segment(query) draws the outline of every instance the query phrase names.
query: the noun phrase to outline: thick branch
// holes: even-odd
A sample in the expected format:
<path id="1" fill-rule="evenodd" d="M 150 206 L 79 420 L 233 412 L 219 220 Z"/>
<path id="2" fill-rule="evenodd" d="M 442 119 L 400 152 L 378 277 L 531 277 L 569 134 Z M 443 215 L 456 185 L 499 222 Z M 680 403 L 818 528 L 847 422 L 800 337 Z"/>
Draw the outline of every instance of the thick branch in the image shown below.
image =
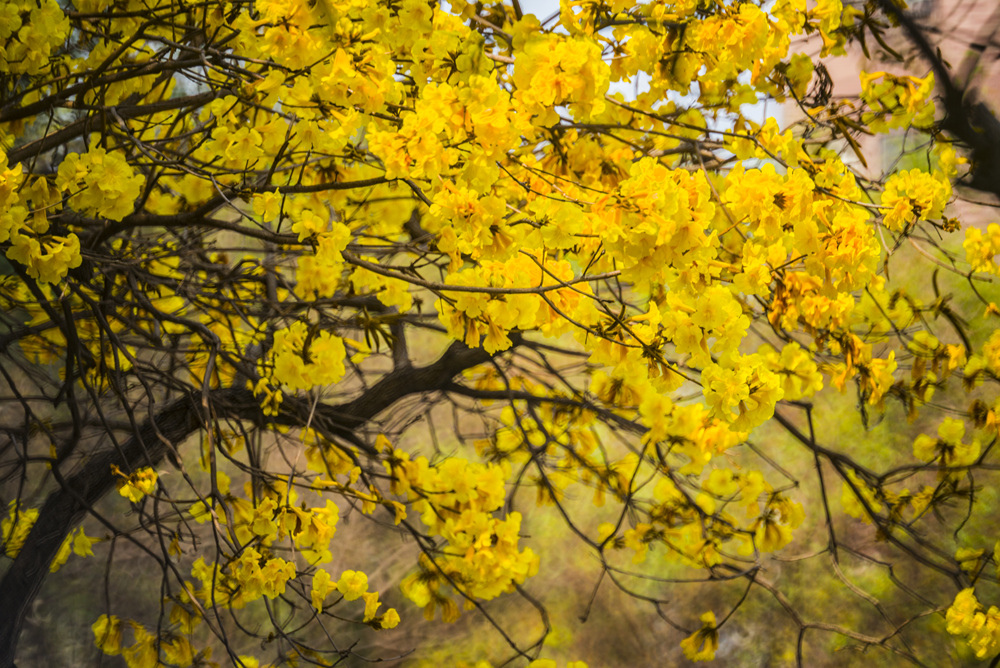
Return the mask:
<path id="1" fill-rule="evenodd" d="M 38 156 L 56 147 L 64 144 L 91 131 L 102 129 L 105 122 L 104 115 L 113 108 L 121 119 L 145 116 L 170 110 L 199 107 L 231 92 L 223 89 L 188 96 L 158 101 L 143 105 L 122 105 L 105 109 L 93 114 L 88 115 L 34 141 L 7 152 L 8 165 L 14 165 L 30 158 Z"/>
<path id="2" fill-rule="evenodd" d="M 160 440 L 157 431 L 171 443 L 179 443 L 202 424 L 202 412 L 194 399 L 186 398 L 173 403 L 158 414 L 154 423 L 148 420 L 120 451 L 112 450 L 97 453 L 75 474 L 65 479 L 62 488 L 52 493 L 43 506 L 18 555 L 0 583 L 0 610 L 4 611 L 0 625 L 0 667 L 12 668 L 18 637 L 25 617 L 64 539 L 85 514 L 114 484 L 111 468 L 112 463 L 126 470 L 157 463 L 166 452 L 166 443 Z"/>
<path id="3" fill-rule="evenodd" d="M 83 464 L 80 470 L 62 481 L 62 487 L 49 496 L 13 564 L 0 582 L 0 668 L 13 668 L 16 645 L 25 617 L 63 540 L 85 515 L 116 483 L 110 468 L 115 464 L 127 472 L 139 467 L 157 465 L 168 451 L 199 429 L 207 427 L 211 418 L 205 409 L 210 405 L 214 415 L 264 424 L 265 419 L 257 401 L 248 389 L 214 390 L 204 397 L 192 396 L 175 401 L 143 424 L 139 431 L 120 448 L 96 453 Z M 389 374 L 356 399 L 340 405 L 319 405 L 313 414 L 311 425 L 322 433 L 349 436 L 365 423 L 407 395 L 443 390 L 456 374 L 490 360 L 490 355 L 481 349 L 473 349 L 455 341 L 435 363 L 420 368 L 404 367 Z M 304 425 L 311 411 L 307 402 L 290 399 L 282 404 L 282 412 L 271 421 L 289 425 Z"/>

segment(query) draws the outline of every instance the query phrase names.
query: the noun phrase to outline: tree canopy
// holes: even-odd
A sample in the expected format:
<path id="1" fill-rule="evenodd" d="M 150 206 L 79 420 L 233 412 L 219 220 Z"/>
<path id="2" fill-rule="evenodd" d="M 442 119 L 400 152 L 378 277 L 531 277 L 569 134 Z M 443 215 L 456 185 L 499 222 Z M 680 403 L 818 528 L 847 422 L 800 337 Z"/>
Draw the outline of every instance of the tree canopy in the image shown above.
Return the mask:
<path id="1" fill-rule="evenodd" d="M 999 124 L 985 105 L 974 106 L 917 24 L 890 0 L 843 5 L 840 0 L 564 0 L 550 17 L 528 14 L 518 1 L 320 0 L 7 0 L 0 7 L 0 247 L 7 263 L 0 285 L 0 668 L 40 650 L 18 642 L 29 616 L 59 613 L 58 583 L 70 568 L 84 574 L 100 607 L 86 625 L 61 630 L 133 668 L 205 666 L 326 666 L 429 659 L 422 633 L 448 639 L 454 653 L 475 636 L 481 665 L 584 666 L 609 661 L 580 638 L 599 633 L 602 595 L 642 611 L 663 657 L 719 660 L 844 665 L 834 650 L 862 650 L 859 661 L 926 666 L 1000 654 L 1000 543 L 996 534 L 1000 365 L 999 224 L 965 225 L 950 208 L 956 183 L 998 195 Z M 860 97 L 834 90 L 823 62 L 855 47 L 884 48 L 889 30 L 908 34 L 926 72 L 861 72 Z M 866 136 L 901 137 L 903 154 L 877 162 Z M 774 630 L 771 639 L 740 640 L 755 623 Z"/>

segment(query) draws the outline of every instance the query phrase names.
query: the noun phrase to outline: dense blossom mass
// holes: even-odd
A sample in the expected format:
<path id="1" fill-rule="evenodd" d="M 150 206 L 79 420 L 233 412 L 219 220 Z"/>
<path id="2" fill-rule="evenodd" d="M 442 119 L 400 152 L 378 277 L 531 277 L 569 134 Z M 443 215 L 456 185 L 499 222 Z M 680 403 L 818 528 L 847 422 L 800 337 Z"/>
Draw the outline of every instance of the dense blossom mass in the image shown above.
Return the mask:
<path id="1" fill-rule="evenodd" d="M 10 268 L 1 282 L 4 405 L 19 406 L 18 457 L 4 461 L 2 552 L 13 561 L 6 582 L 31 582 L 30 557 L 56 572 L 72 558 L 112 558 L 106 538 L 127 536 L 150 555 L 158 599 L 142 618 L 127 618 L 110 602 L 91 628 L 95 646 L 135 667 L 335 665 L 353 652 L 352 635 L 375 629 L 381 646 L 409 650 L 414 637 L 391 638 L 409 614 L 452 622 L 471 609 L 488 615 L 492 599 L 524 595 L 557 564 L 532 537 L 555 522 L 621 590 L 657 607 L 663 597 L 630 587 L 629 578 L 733 582 L 774 597 L 800 634 L 813 627 L 896 658 L 915 656 L 907 635 L 927 631 L 959 641 L 954 651 L 991 659 L 1000 649 L 995 539 L 961 529 L 989 518 L 993 496 L 977 496 L 976 469 L 995 470 L 1000 342 L 993 323 L 1000 314 L 983 274 L 999 274 L 1000 226 L 966 228 L 944 214 L 965 161 L 935 125 L 934 76 L 862 72 L 859 99 L 828 94 L 821 60 L 890 29 L 876 2 L 562 0 L 552 17 L 524 13 L 519 4 L 413 0 L 12 0 L 0 7 L 0 246 Z M 795 540 L 816 542 L 841 577 L 834 526 L 842 512 L 856 533 L 873 524 L 882 545 L 950 583 L 913 602 L 885 635 L 801 616 L 772 580 L 767 565 Z M 889 410 L 908 417 L 925 432 L 876 457 L 814 429 L 814 407 L 855 403 L 866 426 Z M 672 645 L 694 662 L 714 659 L 737 604 L 694 597 L 674 613 Z M 341 536 L 355 515 L 373 532 L 409 536 L 406 567 L 392 580 L 377 553 L 360 558 Z M 547 646 L 548 620 L 526 635 L 502 634 L 499 653 L 535 667 L 586 665 Z M 873 177 L 858 136 L 905 132 L 916 157 Z M 752 432 L 784 427 L 807 464 L 796 470 Z M 934 296 L 918 295 L 894 255 L 910 252 L 934 274 Z M 761 117 L 759 100 L 784 102 L 787 122 Z M 25 611 L 0 636 L 14 647 Z M 952 304 L 937 278 L 967 295 Z"/>

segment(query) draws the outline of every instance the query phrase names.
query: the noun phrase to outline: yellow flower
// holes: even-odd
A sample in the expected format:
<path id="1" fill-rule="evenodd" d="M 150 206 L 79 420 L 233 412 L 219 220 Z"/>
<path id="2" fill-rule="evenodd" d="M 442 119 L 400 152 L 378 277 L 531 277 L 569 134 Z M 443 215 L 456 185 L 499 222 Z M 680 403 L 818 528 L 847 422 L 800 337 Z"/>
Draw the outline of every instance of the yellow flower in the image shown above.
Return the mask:
<path id="1" fill-rule="evenodd" d="M 266 222 L 275 221 L 280 213 L 284 199 L 283 195 L 278 190 L 253 196 L 252 205 L 255 214 L 259 216 Z"/>
<path id="2" fill-rule="evenodd" d="M 22 508 L 19 502 L 15 500 L 10 502 L 8 508 L 8 516 L 0 524 L 0 542 L 7 557 L 14 558 L 19 553 L 39 513 L 38 509 Z"/>
<path id="3" fill-rule="evenodd" d="M 161 647 L 165 661 L 171 665 L 180 666 L 191 666 L 194 661 L 195 655 L 194 649 L 186 637 L 178 636 L 169 642 L 162 643 Z"/>
<path id="4" fill-rule="evenodd" d="M 894 231 L 904 231 L 917 221 L 940 218 L 952 192 L 950 184 L 945 178 L 915 169 L 892 174 L 886 182 L 881 201 L 882 207 L 887 210 L 884 220 L 886 227 Z"/>
<path id="5" fill-rule="evenodd" d="M 961 466 L 973 463 L 980 454 L 980 443 L 975 437 L 971 443 L 962 443 L 965 432 L 965 425 L 963 421 L 955 418 L 944 418 L 938 429 L 938 439 L 925 434 L 919 435 L 915 440 L 913 446 L 914 456 L 923 461 L 930 462 L 940 459 L 940 464 L 946 467 Z"/>
<path id="6" fill-rule="evenodd" d="M 993 605 L 987 610 L 977 599 L 973 588 L 967 588 L 958 593 L 946 614 L 947 630 L 952 635 L 964 636 L 966 642 L 979 659 L 983 659 L 1000 651 L 1000 609 Z"/>
<path id="7" fill-rule="evenodd" d="M 974 271 L 984 271 L 996 274 L 1000 269 L 994 259 L 996 255 L 1000 253 L 1000 225 L 994 223 L 987 226 L 986 235 L 979 228 L 970 226 L 965 229 L 966 238 L 963 244 L 966 254 L 967 261 L 971 264 Z"/>
<path id="8" fill-rule="evenodd" d="M 861 97 L 871 110 L 863 114 L 862 119 L 875 132 L 885 132 L 892 129 L 912 126 L 917 127 L 926 127 L 934 122 L 934 104 L 931 97 L 934 87 L 934 75 L 930 74 L 922 79 L 911 76 L 897 76 L 883 72 L 866 73 L 862 72 L 860 76 L 862 92 Z"/>
<path id="9" fill-rule="evenodd" d="M 315 386 L 332 384 L 340 380 L 345 372 L 346 349 L 342 338 L 324 331 L 315 336 L 310 336 L 308 326 L 302 322 L 295 322 L 290 327 L 275 334 L 273 351 L 274 357 L 273 379 L 292 389 L 309 389 Z"/>
<path id="10" fill-rule="evenodd" d="M 254 511 L 254 518 L 251 525 L 251 530 L 255 535 L 263 537 L 265 540 L 276 537 L 278 532 L 278 527 L 274 520 L 275 512 L 277 505 L 275 501 L 270 497 L 264 497 Z"/>
<path id="11" fill-rule="evenodd" d="M 57 283 L 63 279 L 70 269 L 77 267 L 82 263 L 79 238 L 74 233 L 64 237 L 43 235 L 37 239 L 15 232 L 12 236 L 12 244 L 7 253 L 7 257 L 25 266 L 27 274 L 42 283 Z"/>
<path id="12" fill-rule="evenodd" d="M 52 573 L 57 572 L 66 561 L 71 553 L 71 536 L 67 535 L 56 554 L 51 563 L 49 569 Z"/>
<path id="13" fill-rule="evenodd" d="M 67 560 L 70 554 L 72 553 L 82 557 L 93 556 L 92 544 L 98 539 L 86 536 L 82 527 L 81 527 L 68 534 L 65 538 L 50 566 L 50 572 L 56 572 Z"/>
<path id="14" fill-rule="evenodd" d="M 959 548 L 955 554 L 955 559 L 959 564 L 962 569 L 970 573 L 975 573 L 978 569 L 985 550 L 981 548 Z"/>
<path id="15" fill-rule="evenodd" d="M 361 597 L 367 590 L 368 586 L 368 582 L 366 574 L 362 572 L 348 570 L 343 572 L 341 577 L 336 586 L 339 592 L 343 595 L 345 600 L 352 601 Z"/>
<path id="16" fill-rule="evenodd" d="M 394 608 L 390 608 L 381 617 L 376 620 L 379 624 L 379 628 L 384 629 L 391 629 L 396 627 L 400 623 L 400 618 L 397 612 Z"/>
<path id="17" fill-rule="evenodd" d="M 134 503 L 138 503 L 145 496 L 152 493 L 157 483 L 158 474 L 149 467 L 143 467 L 126 476 L 117 466 L 111 465 L 112 472 L 120 478 L 117 484 L 119 494 Z"/>
<path id="18" fill-rule="evenodd" d="M 148 632 L 141 625 L 130 621 L 136 641 L 133 645 L 123 650 L 122 654 L 129 668 L 157 668 L 160 664 L 158 654 L 159 644 L 157 636 Z"/>
<path id="19" fill-rule="evenodd" d="M 287 581 L 296 577 L 296 571 L 294 563 L 279 558 L 269 559 L 260 571 L 259 578 L 261 594 L 272 599 L 284 593 Z"/>
<path id="20" fill-rule="evenodd" d="M 764 552 L 772 552 L 788 544 L 792 538 L 792 530 L 801 524 L 804 517 L 804 511 L 799 503 L 793 501 L 782 495 L 774 495 L 764 512 L 755 524 L 755 538 L 758 548 Z"/>
<path id="21" fill-rule="evenodd" d="M 118 152 L 108 152 L 101 148 L 94 148 L 84 154 L 70 153 L 59 166 L 55 185 L 59 190 L 70 194 L 69 205 L 85 215 L 91 215 L 118 221 L 134 211 L 133 205 L 145 182 L 145 176 L 136 173 L 122 154 Z"/>
<path id="22" fill-rule="evenodd" d="M 716 625 L 716 618 L 713 612 L 707 612 L 700 617 L 703 627 L 681 642 L 681 646 L 686 657 L 693 661 L 710 661 L 714 659 L 719 643 Z"/>
<path id="23" fill-rule="evenodd" d="M 323 603 L 326 597 L 333 587 L 329 573 L 323 569 L 319 569 L 313 576 L 312 583 L 311 596 L 312 604 L 317 612 L 321 612 L 323 607 Z"/>
<path id="24" fill-rule="evenodd" d="M 95 641 L 95 645 L 107 655 L 116 655 L 121 652 L 123 636 L 121 622 L 117 616 L 109 616 L 105 614 L 100 616 L 96 622 L 91 626 Z"/>
<path id="25" fill-rule="evenodd" d="M 363 593 L 362 596 L 365 602 L 365 608 L 363 620 L 365 622 L 371 621 L 376 615 L 377 610 L 381 605 L 379 600 L 379 596 L 377 592 Z"/>

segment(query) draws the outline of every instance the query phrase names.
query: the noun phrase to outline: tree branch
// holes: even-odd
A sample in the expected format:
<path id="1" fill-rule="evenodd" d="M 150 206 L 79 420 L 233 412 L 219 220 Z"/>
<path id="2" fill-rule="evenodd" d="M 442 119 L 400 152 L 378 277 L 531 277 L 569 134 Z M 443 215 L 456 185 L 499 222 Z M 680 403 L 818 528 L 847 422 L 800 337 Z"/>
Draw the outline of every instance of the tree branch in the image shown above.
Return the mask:
<path id="1" fill-rule="evenodd" d="M 245 389 L 224 389 L 212 391 L 203 396 L 193 395 L 174 401 L 142 425 L 136 434 L 120 448 L 96 453 L 73 475 L 64 479 L 53 469 L 61 487 L 48 497 L 15 560 L 0 582 L 0 659 L 0 668 L 14 668 L 15 651 L 24 620 L 51 564 L 65 538 L 87 513 L 115 484 L 111 465 L 130 471 L 140 467 L 157 465 L 170 450 L 196 431 L 207 426 L 211 415 L 251 421 L 263 426 L 268 422 L 252 392 Z M 481 348 L 471 348 L 455 341 L 436 362 L 420 368 L 402 367 L 390 373 L 354 400 L 338 405 L 319 405 L 314 411 L 310 425 L 325 435 L 346 437 L 357 444 L 354 431 L 407 395 L 437 391 L 446 388 L 454 376 L 469 368 L 486 362 L 492 357 Z M 281 406 L 281 413 L 268 421 L 289 426 L 301 426 L 309 419 L 311 403 L 288 398 Z M 515 346 L 521 340 L 512 334 Z"/>

